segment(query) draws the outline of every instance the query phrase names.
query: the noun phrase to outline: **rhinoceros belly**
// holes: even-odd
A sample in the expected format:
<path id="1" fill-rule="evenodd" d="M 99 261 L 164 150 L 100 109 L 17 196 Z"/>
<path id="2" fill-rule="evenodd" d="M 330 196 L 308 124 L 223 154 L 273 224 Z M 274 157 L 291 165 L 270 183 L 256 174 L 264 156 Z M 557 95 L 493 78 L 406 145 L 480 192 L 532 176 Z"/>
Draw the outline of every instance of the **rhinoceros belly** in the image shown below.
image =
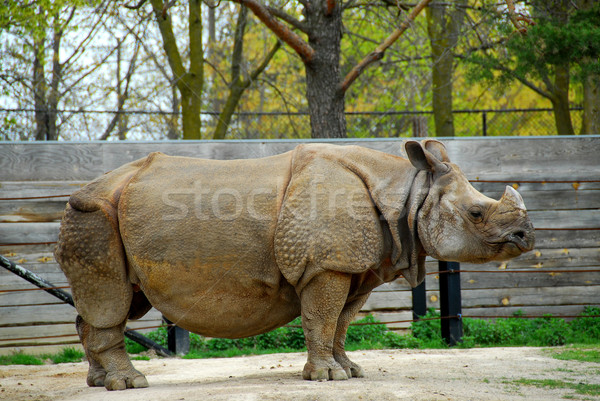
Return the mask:
<path id="1" fill-rule="evenodd" d="M 276 264 L 273 249 L 273 239 L 278 213 L 289 178 L 290 155 L 285 154 L 269 158 L 232 161 L 216 161 L 167 156 L 154 153 L 123 191 L 119 205 L 119 226 L 133 279 L 137 280 L 152 305 L 174 322 L 191 331 L 214 337 L 242 337 L 267 331 L 286 323 L 300 314 L 299 301 L 292 286 L 283 278 Z"/>

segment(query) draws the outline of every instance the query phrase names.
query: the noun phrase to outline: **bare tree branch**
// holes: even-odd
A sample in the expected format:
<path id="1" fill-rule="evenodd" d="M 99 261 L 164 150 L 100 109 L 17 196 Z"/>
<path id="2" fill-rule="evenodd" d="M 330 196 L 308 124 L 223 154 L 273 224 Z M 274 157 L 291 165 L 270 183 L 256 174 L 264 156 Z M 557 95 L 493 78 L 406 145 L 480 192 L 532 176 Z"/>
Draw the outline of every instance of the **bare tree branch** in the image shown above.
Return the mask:
<path id="1" fill-rule="evenodd" d="M 131 10 L 137 10 L 141 8 L 147 1 L 148 0 L 140 0 L 136 5 L 132 6 L 126 4 L 124 7 Z"/>
<path id="2" fill-rule="evenodd" d="M 265 57 L 261 63 L 251 72 L 249 78 L 249 82 L 255 81 L 260 74 L 264 71 L 269 64 L 272 59 L 279 49 L 282 43 L 278 40 L 267 55 Z"/>
<path id="3" fill-rule="evenodd" d="M 217 69 L 215 65 L 212 64 L 209 60 L 205 59 L 204 58 L 204 63 L 205 63 L 213 69 L 219 76 L 222 80 L 225 85 L 229 87 L 230 83 L 223 74 L 222 72 Z"/>
<path id="4" fill-rule="evenodd" d="M 314 55 L 314 51 L 310 45 L 296 33 L 289 29 L 289 27 L 280 22 L 269 10 L 269 9 L 257 0 L 232 0 L 235 2 L 245 5 L 270 29 L 284 42 L 294 49 L 305 63 L 310 63 Z"/>
<path id="5" fill-rule="evenodd" d="M 338 92 L 345 93 L 350 86 L 367 67 L 373 63 L 383 58 L 386 50 L 405 32 L 418 15 L 432 0 L 421 0 L 412 10 L 411 12 L 396 31 L 395 31 L 382 43 L 378 47 L 359 62 L 346 76 L 338 88 Z"/>
<path id="6" fill-rule="evenodd" d="M 266 6 L 267 10 L 276 17 L 286 22 L 294 27 L 304 33 L 308 33 L 308 26 L 304 22 L 299 20 L 287 13 L 277 8 L 269 6 Z"/>

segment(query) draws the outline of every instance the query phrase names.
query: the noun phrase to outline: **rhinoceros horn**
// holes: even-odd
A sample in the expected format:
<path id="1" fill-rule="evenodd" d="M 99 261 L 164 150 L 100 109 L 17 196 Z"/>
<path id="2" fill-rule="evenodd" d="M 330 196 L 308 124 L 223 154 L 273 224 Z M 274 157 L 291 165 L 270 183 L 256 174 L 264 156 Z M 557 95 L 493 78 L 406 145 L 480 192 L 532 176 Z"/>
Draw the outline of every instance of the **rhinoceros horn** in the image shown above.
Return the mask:
<path id="1" fill-rule="evenodd" d="M 522 198 L 520 194 L 511 186 L 507 186 L 504 193 L 500 200 L 501 204 L 511 205 L 518 209 L 526 210 L 526 207 Z"/>

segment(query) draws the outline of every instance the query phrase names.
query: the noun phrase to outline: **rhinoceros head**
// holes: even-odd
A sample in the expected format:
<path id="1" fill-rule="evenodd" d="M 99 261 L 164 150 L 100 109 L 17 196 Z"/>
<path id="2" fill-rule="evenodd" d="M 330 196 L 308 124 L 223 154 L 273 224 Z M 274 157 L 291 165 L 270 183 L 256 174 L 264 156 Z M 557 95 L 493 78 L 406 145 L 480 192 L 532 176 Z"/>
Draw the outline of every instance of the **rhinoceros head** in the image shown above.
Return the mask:
<path id="1" fill-rule="evenodd" d="M 532 249 L 534 245 L 534 229 L 528 217 L 524 203 L 520 195 L 514 188 L 508 186 L 499 202 L 482 194 L 472 186 L 458 166 L 450 162 L 444 145 L 436 141 L 424 141 L 423 146 L 417 142 L 409 141 L 405 147 L 410 161 L 418 170 L 427 170 L 432 174 L 429 192 L 418 214 L 418 228 L 419 238 L 427 254 L 439 260 L 463 262 L 484 263 L 490 261 L 500 261 L 515 257 Z"/>

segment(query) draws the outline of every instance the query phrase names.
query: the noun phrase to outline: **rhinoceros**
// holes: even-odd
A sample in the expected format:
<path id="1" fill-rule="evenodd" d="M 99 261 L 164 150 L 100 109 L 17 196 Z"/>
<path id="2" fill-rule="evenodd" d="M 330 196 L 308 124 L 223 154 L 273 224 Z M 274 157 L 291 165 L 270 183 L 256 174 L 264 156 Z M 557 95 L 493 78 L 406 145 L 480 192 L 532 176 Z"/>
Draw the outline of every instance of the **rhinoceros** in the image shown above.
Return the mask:
<path id="1" fill-rule="evenodd" d="M 299 144 L 293 151 L 265 158 L 227 161 L 168 156 L 157 152 L 109 172 L 71 195 L 63 217 L 55 255 L 70 284 L 78 314 L 76 326 L 90 365 L 86 383 L 111 390 L 148 386 L 146 378 L 132 366 L 125 351 L 123 331 L 127 320 L 141 317 L 153 306 L 182 328 L 210 337 L 239 338 L 263 333 L 283 325 L 301 315 L 308 355 L 302 378 L 310 380 L 341 380 L 365 375 L 361 367 L 349 360 L 344 349 L 347 328 L 374 288 L 403 276 L 413 287 L 425 278 L 425 257 L 429 255 L 440 260 L 478 263 L 515 257 L 534 248 L 534 232 L 521 196 L 510 186 L 498 202 L 475 190 L 458 167 L 450 161 L 443 143 L 432 140 L 405 142 L 408 159 L 361 147 L 326 144 Z"/>

